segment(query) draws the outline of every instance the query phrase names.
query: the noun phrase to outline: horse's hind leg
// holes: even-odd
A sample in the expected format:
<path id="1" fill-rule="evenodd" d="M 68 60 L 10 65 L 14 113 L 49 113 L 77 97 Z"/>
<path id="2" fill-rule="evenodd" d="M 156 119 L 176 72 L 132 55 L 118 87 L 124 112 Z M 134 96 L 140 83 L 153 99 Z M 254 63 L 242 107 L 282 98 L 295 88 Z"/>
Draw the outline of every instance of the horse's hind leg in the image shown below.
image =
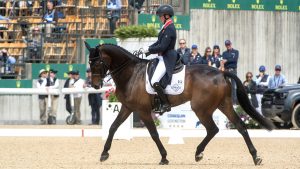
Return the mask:
<path id="1" fill-rule="evenodd" d="M 212 138 L 217 134 L 219 130 L 212 118 L 212 113 L 205 114 L 201 114 L 197 113 L 196 114 L 201 122 L 204 126 L 206 128 L 207 134 L 206 136 L 202 141 L 197 147 L 197 149 L 195 155 L 195 160 L 196 162 L 200 161 L 203 157 L 203 152 L 205 148 Z"/>
<path id="2" fill-rule="evenodd" d="M 140 114 L 140 117 L 144 123 L 148 130 L 153 140 L 156 144 L 158 148 L 161 155 L 161 160 L 159 164 L 162 165 L 168 165 L 169 163 L 169 162 L 166 157 L 167 157 L 167 153 L 163 145 L 160 140 L 158 132 L 153 120 L 150 113 L 143 113 L 145 114 Z"/>
<path id="3" fill-rule="evenodd" d="M 254 146 L 251 140 L 247 131 L 247 129 L 244 123 L 237 114 L 234 110 L 232 104 L 231 100 L 228 96 L 225 100 L 225 102 L 221 104 L 221 105 L 219 108 L 227 117 L 235 126 L 239 132 L 243 137 L 247 145 L 249 151 L 252 156 L 255 165 L 260 165 L 262 161 L 262 159 L 258 156 L 257 155 L 257 151 Z"/>
<path id="4" fill-rule="evenodd" d="M 109 134 L 105 144 L 103 152 L 101 154 L 100 161 L 102 162 L 108 159 L 109 158 L 109 154 L 108 151 L 110 150 L 113 137 L 118 128 L 128 117 L 131 113 L 131 111 L 124 106 L 122 106 L 120 111 L 118 115 L 112 124 L 109 130 Z"/>

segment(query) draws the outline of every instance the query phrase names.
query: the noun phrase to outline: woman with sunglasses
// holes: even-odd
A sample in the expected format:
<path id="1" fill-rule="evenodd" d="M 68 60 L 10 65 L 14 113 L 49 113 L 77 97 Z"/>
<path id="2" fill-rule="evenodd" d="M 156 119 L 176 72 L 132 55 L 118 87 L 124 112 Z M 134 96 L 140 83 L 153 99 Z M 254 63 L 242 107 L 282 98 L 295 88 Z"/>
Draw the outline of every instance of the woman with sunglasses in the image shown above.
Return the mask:
<path id="1" fill-rule="evenodd" d="M 258 102 L 256 96 L 257 89 L 256 86 L 256 82 L 252 79 L 253 75 L 251 72 L 247 72 L 246 75 L 246 79 L 243 83 L 244 86 L 246 91 L 248 94 L 249 99 L 251 100 L 251 103 L 253 107 L 258 108 Z"/>
<path id="2" fill-rule="evenodd" d="M 204 54 L 202 58 L 202 63 L 200 64 L 205 64 L 209 66 L 212 66 L 212 62 L 211 49 L 210 47 L 206 47 Z"/>
<path id="3" fill-rule="evenodd" d="M 220 49 L 218 45 L 214 45 L 213 49 L 212 58 L 212 66 L 221 70 L 222 70 L 222 68 L 220 62 L 222 60 L 222 56 L 220 54 Z M 224 70 L 224 66 L 223 64 L 223 68 Z"/>

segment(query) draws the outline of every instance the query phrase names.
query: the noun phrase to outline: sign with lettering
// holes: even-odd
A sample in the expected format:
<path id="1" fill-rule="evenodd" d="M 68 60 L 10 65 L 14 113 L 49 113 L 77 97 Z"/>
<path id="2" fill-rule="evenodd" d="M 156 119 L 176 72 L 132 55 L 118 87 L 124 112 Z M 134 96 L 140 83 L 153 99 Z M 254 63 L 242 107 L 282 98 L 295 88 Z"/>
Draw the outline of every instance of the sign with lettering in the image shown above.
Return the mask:
<path id="1" fill-rule="evenodd" d="M 157 29 L 161 29 L 162 25 L 163 25 L 159 19 L 157 15 L 145 14 L 139 14 L 138 17 L 138 24 L 141 25 L 146 25 L 150 27 L 151 26 L 156 28 Z M 190 16 L 188 15 L 176 15 L 172 17 L 173 21 L 174 24 L 177 30 L 189 30 L 190 28 Z"/>
<path id="2" fill-rule="evenodd" d="M 193 9 L 205 9 L 226 10 L 253 10 L 272 11 L 283 11 L 300 12 L 300 0 L 221 0 L 223 1 L 217 0 L 190 0 L 190 8 Z"/>

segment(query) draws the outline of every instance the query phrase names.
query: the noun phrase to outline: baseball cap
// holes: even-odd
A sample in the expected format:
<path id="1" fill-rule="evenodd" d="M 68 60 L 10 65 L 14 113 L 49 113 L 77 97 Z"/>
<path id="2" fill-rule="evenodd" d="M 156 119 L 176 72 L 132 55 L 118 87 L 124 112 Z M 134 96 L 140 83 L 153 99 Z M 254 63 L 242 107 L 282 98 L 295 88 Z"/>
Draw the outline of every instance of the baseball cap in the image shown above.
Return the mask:
<path id="1" fill-rule="evenodd" d="M 75 75 L 79 75 L 79 71 L 77 70 L 75 70 L 70 72 L 72 73 L 70 74 Z"/>
<path id="2" fill-rule="evenodd" d="M 218 45 L 214 45 L 213 48 L 214 49 L 220 49 Z"/>
<path id="3" fill-rule="evenodd" d="M 56 74 L 58 71 L 53 69 L 50 69 L 49 72 L 52 73 Z"/>
<path id="4" fill-rule="evenodd" d="M 197 49 L 198 48 L 197 45 L 193 44 L 195 45 L 192 45 L 192 49 Z"/>
<path id="5" fill-rule="evenodd" d="M 231 45 L 231 41 L 230 40 L 226 40 L 225 43 L 225 45 Z"/>
<path id="6" fill-rule="evenodd" d="M 281 66 L 280 65 L 276 65 L 275 68 L 275 70 L 281 70 Z"/>
<path id="7" fill-rule="evenodd" d="M 266 69 L 264 65 L 261 65 L 259 68 L 259 72 L 265 72 Z"/>

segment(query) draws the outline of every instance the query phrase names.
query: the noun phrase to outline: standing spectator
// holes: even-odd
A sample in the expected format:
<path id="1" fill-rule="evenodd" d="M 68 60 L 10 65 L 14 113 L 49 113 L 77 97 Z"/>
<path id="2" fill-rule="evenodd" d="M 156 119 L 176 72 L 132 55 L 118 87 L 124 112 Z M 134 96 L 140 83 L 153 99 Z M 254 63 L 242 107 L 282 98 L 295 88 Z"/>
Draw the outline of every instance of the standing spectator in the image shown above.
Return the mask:
<path id="1" fill-rule="evenodd" d="M 107 16 L 109 20 L 110 28 L 110 33 L 113 34 L 114 34 L 114 30 L 116 29 L 116 23 L 119 18 L 120 18 L 121 12 L 122 3 L 121 0 L 108 0 L 107 3 Z"/>
<path id="2" fill-rule="evenodd" d="M 281 67 L 280 65 L 276 65 L 275 68 L 275 74 L 271 77 L 269 81 L 268 88 L 273 89 L 277 88 L 281 86 L 283 86 L 287 84 L 287 81 L 284 75 L 281 74 Z"/>
<path id="3" fill-rule="evenodd" d="M 201 64 L 204 64 L 210 66 L 212 65 L 212 56 L 210 55 L 211 53 L 211 49 L 212 48 L 208 47 L 205 49 L 204 56 L 202 57 Z"/>
<path id="4" fill-rule="evenodd" d="M 224 64 L 224 66 L 225 70 L 230 72 L 236 75 L 237 75 L 237 66 L 239 55 L 239 51 L 232 48 L 232 44 L 230 40 L 226 40 L 225 43 L 226 48 L 227 50 L 223 52 L 222 57 L 223 57 L 222 64 Z M 232 88 L 232 100 L 234 105 L 238 104 L 237 103 L 236 86 L 236 85 L 235 81 L 231 80 Z"/>
<path id="5" fill-rule="evenodd" d="M 187 48 L 186 44 L 186 40 L 184 39 L 180 39 L 179 42 L 179 48 L 177 49 L 177 53 L 179 54 L 182 59 L 182 62 L 186 65 L 190 65 L 190 54 L 191 52 L 189 48 Z"/>
<path id="6" fill-rule="evenodd" d="M 98 93 L 90 93 L 92 94 L 88 94 L 88 98 L 89 104 L 91 107 L 92 123 L 90 124 L 94 125 L 98 125 L 100 120 L 100 108 L 102 104 L 102 100 L 100 94 Z M 91 88 L 92 86 L 91 74 L 91 70 L 89 67 L 86 72 L 87 72 L 87 78 L 85 84 L 85 86 Z"/>
<path id="7" fill-rule="evenodd" d="M 259 68 L 259 73 L 256 77 L 257 93 L 256 97 L 257 95 L 258 104 L 259 106 L 257 110 L 261 113 L 261 100 L 263 96 L 263 94 L 268 88 L 269 81 L 270 77 L 269 75 L 265 73 L 266 69 L 264 65 L 261 65 Z"/>
<path id="8" fill-rule="evenodd" d="M 41 56 L 42 42 L 41 33 L 39 27 L 34 27 L 31 32 L 32 32 L 29 38 L 27 39 L 24 38 L 26 37 L 22 37 L 24 42 L 27 43 L 27 60 L 33 63 L 40 63 L 41 61 Z"/>
<path id="9" fill-rule="evenodd" d="M 74 109 L 76 120 L 75 124 L 81 124 L 81 116 L 80 107 L 82 98 L 82 94 L 80 93 L 76 94 L 74 94 Z M 71 73 L 74 75 L 74 80 L 73 82 L 72 80 L 71 87 L 78 89 L 80 89 L 84 88 L 84 80 L 80 78 L 79 71 L 75 71 Z"/>
<path id="10" fill-rule="evenodd" d="M 190 55 L 190 63 L 191 65 L 196 64 L 200 64 L 202 62 L 202 58 L 199 52 L 198 53 L 198 49 L 197 45 L 193 44 L 195 45 L 192 45 L 192 51 Z"/>
<path id="11" fill-rule="evenodd" d="M 72 113 L 72 109 L 70 101 L 70 96 L 69 94 L 65 94 L 64 98 L 66 101 L 66 109 L 69 113 L 70 114 Z M 65 81 L 64 88 L 69 88 L 70 86 L 71 79 L 73 79 L 72 71 L 68 71 L 70 72 L 67 72 L 68 76 L 68 79 Z"/>
<path id="12" fill-rule="evenodd" d="M 212 67 L 219 68 L 217 69 L 222 69 L 220 63 L 221 59 L 222 61 L 222 56 L 220 54 L 220 49 L 218 45 L 214 45 L 213 49 L 212 58 Z"/>
<path id="13" fill-rule="evenodd" d="M 40 117 L 40 124 L 43 125 L 47 124 L 47 119 L 46 121 L 47 117 L 46 110 L 47 102 L 47 98 L 46 100 L 47 95 L 40 95 L 38 96 L 39 100 Z M 47 71 L 45 69 L 41 69 L 39 72 L 39 78 L 37 82 L 37 88 L 40 89 L 46 89 L 47 81 Z"/>
<path id="14" fill-rule="evenodd" d="M 49 112 L 48 117 L 48 124 L 56 124 L 57 109 L 58 105 L 59 95 L 51 95 L 51 106 L 52 110 Z M 56 77 L 57 71 L 52 69 L 50 69 L 49 72 L 49 77 L 47 79 L 47 85 L 46 83 L 47 88 L 52 89 L 59 89 L 59 81 Z M 48 95 L 46 98 L 46 102 L 48 102 Z"/>
<path id="15" fill-rule="evenodd" d="M 258 106 L 258 102 L 256 96 L 256 90 L 257 90 L 255 81 L 253 79 L 252 81 L 253 75 L 251 72 L 247 72 L 246 75 L 246 79 L 243 83 L 244 86 L 250 100 L 253 107 L 257 108 Z"/>

